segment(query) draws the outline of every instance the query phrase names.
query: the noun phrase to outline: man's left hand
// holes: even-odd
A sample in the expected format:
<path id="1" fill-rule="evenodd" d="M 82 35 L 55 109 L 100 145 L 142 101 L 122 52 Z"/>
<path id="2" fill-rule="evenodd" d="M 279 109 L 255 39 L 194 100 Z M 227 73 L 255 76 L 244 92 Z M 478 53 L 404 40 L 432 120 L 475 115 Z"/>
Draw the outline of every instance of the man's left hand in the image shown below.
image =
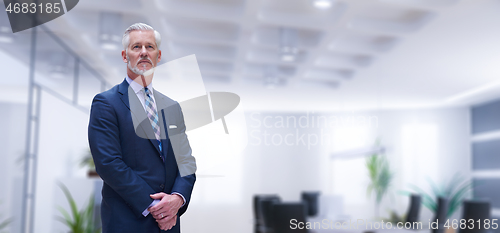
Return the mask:
<path id="1" fill-rule="evenodd" d="M 172 194 L 172 195 L 161 192 L 162 193 L 158 193 L 150 195 L 151 199 L 158 199 L 161 201 L 154 206 L 149 208 L 149 211 L 156 220 L 164 220 L 161 222 L 167 222 L 176 216 L 179 209 L 183 204 L 183 198 L 176 194 Z"/>

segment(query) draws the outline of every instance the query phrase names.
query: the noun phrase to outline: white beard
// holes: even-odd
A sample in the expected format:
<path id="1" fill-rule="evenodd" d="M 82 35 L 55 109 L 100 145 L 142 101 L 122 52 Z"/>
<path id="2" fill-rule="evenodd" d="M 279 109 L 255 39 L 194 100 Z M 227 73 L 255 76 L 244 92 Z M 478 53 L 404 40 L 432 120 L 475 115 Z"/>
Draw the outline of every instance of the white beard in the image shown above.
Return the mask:
<path id="1" fill-rule="evenodd" d="M 128 54 L 126 55 L 127 61 L 127 65 L 129 69 L 133 72 L 138 75 L 143 75 L 147 72 L 151 70 L 154 70 L 154 67 L 152 67 L 149 69 L 141 70 L 137 67 L 137 63 L 144 59 L 139 59 L 135 65 L 133 66 L 131 65 L 130 60 Z M 147 61 L 148 60 L 153 64 L 152 60 L 150 58 L 146 57 Z"/>

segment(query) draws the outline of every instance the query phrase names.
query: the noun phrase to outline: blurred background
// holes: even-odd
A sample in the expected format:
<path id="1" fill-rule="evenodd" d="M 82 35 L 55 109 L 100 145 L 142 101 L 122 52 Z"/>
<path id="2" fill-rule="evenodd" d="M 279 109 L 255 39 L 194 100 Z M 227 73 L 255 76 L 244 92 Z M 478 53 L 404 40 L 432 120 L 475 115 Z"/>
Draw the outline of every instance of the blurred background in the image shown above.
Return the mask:
<path id="1" fill-rule="evenodd" d="M 494 218 L 500 215 L 500 32 L 500 0 L 139 0 L 85 0 L 62 16 L 35 28 L 12 34 L 6 11 L 0 12 L 0 129 L 0 232 L 69 232 L 68 224 L 61 220 L 63 210 L 70 211 L 65 186 L 79 209 L 91 206 L 91 219 L 98 219 L 101 181 L 92 171 L 87 138 L 89 111 L 93 96 L 123 81 L 127 68 L 121 59 L 121 40 L 124 30 L 133 23 L 144 21 L 162 34 L 162 64 L 195 54 L 206 92 L 233 92 L 242 98 L 236 113 L 244 118 L 227 123 L 230 134 L 243 144 L 233 150 L 228 150 L 198 176 L 189 210 L 181 219 L 183 232 L 281 232 L 275 229 L 278 216 L 288 216 L 309 221 L 343 221 L 354 220 L 421 221 L 427 223 L 429 219 Z M 208 165 L 219 147 L 227 147 L 212 132 L 224 134 L 223 124 L 219 121 L 187 133 L 193 140 L 193 156 Z"/>

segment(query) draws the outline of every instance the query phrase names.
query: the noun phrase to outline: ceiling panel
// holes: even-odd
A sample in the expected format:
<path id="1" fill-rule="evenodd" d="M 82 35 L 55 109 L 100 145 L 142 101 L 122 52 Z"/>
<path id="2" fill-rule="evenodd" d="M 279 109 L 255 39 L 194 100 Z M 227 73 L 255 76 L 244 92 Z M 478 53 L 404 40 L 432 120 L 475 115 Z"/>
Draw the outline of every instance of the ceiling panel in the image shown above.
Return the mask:
<path id="1" fill-rule="evenodd" d="M 378 31 L 396 33 L 405 33 L 414 32 L 418 30 L 433 18 L 436 14 L 436 13 L 426 10 L 404 7 L 399 7 L 391 5 L 375 4 L 367 6 L 359 11 L 353 18 L 350 23 L 351 28 L 358 30 L 374 31 Z"/>
<path id="2" fill-rule="evenodd" d="M 205 20 L 177 17 L 167 17 L 164 19 L 167 30 L 167 33 L 173 35 L 189 38 L 203 38 L 203 40 L 229 41 L 234 41 L 238 39 L 239 33 L 239 26 L 233 23 L 221 22 Z"/>
<path id="3" fill-rule="evenodd" d="M 318 68 L 314 68 L 309 70 L 305 73 L 305 78 L 308 79 L 322 80 L 331 81 L 339 81 L 346 80 L 352 78 L 355 73 L 355 71 L 350 69 L 332 69 Z"/>
<path id="4" fill-rule="evenodd" d="M 328 67 L 335 68 L 343 67 L 350 68 L 360 68 L 369 66 L 376 58 L 372 55 L 361 54 L 351 53 L 352 54 L 346 53 L 340 53 L 325 53 L 318 57 L 315 63 L 318 66 Z"/>
<path id="5" fill-rule="evenodd" d="M 329 48 L 333 51 L 340 51 L 363 52 L 370 53 L 370 54 L 387 52 L 393 48 L 400 39 L 400 38 L 394 36 L 378 35 L 369 34 L 365 33 L 361 33 L 352 31 L 342 35 L 338 38 L 331 42 Z"/>
<path id="6" fill-rule="evenodd" d="M 348 5 L 342 1 L 337 1 L 330 9 L 319 9 L 313 6 L 313 1 L 309 0 L 296 0 L 292 2 L 289 0 L 269 0 L 267 1 L 262 1 L 262 6 L 258 14 L 259 20 L 269 23 L 288 26 L 292 25 L 296 27 L 310 27 L 314 28 L 329 27 L 337 22 L 348 8 Z"/>
<path id="7" fill-rule="evenodd" d="M 178 41 L 169 41 L 169 48 L 173 53 L 173 57 L 180 58 L 189 55 L 194 54 L 200 59 L 208 59 L 212 58 L 216 59 L 229 60 L 234 59 L 236 55 L 236 48 L 230 46 L 209 44 L 205 44 L 185 43 Z"/>
<path id="8" fill-rule="evenodd" d="M 283 28 L 294 30 L 296 31 L 296 39 L 297 47 L 303 49 L 312 48 L 317 47 L 323 37 L 323 33 L 321 31 L 312 29 L 302 29 L 286 27 L 282 27 L 267 25 L 260 25 L 255 31 L 252 38 L 255 44 L 272 48 L 280 48 L 281 44 L 282 35 L 281 35 Z"/>
<path id="9" fill-rule="evenodd" d="M 289 60 L 285 57 L 279 49 L 257 48 L 254 48 L 250 49 L 247 56 L 247 60 L 255 62 L 261 61 L 260 62 L 264 61 L 272 63 L 287 63 L 296 64 L 305 62 L 307 59 L 307 52 L 303 50 L 300 50 L 295 54 L 293 59 Z"/>

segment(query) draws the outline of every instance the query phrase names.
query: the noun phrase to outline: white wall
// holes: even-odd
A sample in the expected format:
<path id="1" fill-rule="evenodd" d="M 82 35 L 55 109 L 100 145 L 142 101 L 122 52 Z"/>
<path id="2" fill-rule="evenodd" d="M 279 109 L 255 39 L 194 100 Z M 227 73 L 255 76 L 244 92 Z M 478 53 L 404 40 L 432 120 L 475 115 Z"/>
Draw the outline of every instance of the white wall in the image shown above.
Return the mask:
<path id="1" fill-rule="evenodd" d="M 20 193 L 13 192 L 15 186 L 19 186 L 15 181 L 20 179 L 24 168 L 22 161 L 25 145 L 26 115 L 27 108 L 25 104 L 1 102 L 0 105 L 0 132 L 2 132 L 0 135 L 0 193 L 0 221 L 13 217 L 14 222 L 10 224 L 7 230 L 13 232 L 20 219 L 20 211 L 18 211 L 20 204 Z M 17 198 L 18 202 L 12 201 Z"/>

